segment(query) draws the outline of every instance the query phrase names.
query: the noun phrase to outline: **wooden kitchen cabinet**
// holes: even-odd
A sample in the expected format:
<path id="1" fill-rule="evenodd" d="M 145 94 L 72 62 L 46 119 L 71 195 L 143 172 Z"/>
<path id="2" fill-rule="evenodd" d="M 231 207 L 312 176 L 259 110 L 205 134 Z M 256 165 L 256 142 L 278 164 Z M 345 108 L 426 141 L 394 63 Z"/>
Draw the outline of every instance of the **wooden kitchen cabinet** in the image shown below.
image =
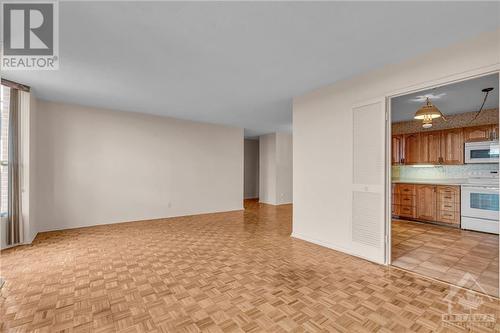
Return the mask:
<path id="1" fill-rule="evenodd" d="M 392 165 L 405 164 L 409 165 L 416 164 L 446 164 L 450 165 L 457 164 L 463 164 L 464 156 L 464 136 L 462 127 L 457 129 L 453 129 L 438 131 L 433 131 L 400 135 L 396 135 L 392 137 Z M 397 162 L 398 160 L 403 162 Z"/>
<path id="2" fill-rule="evenodd" d="M 449 202 L 458 202 L 460 198 L 460 193 L 459 186 L 448 186 L 440 185 L 437 188 L 438 201 Z"/>
<path id="3" fill-rule="evenodd" d="M 416 218 L 416 210 L 414 206 L 401 206 L 400 204 L 399 209 L 399 216 L 405 218 L 409 218 L 411 219 Z"/>
<path id="4" fill-rule="evenodd" d="M 441 164 L 443 161 L 441 150 L 442 131 L 434 131 L 428 132 L 420 133 L 420 140 L 419 144 L 420 148 L 419 153 L 419 163 L 426 164 Z"/>
<path id="5" fill-rule="evenodd" d="M 490 140 L 498 140 L 499 138 L 499 124 L 493 124 L 492 126 L 491 124 L 490 135 Z"/>
<path id="6" fill-rule="evenodd" d="M 453 185 L 413 184 L 400 183 L 392 185 L 392 215 L 408 219 L 412 219 L 427 222 L 434 222 L 446 224 L 456 227 L 460 227 L 460 187 Z"/>
<path id="7" fill-rule="evenodd" d="M 437 222 L 444 223 L 457 226 L 458 228 L 460 225 L 460 213 L 456 211 L 451 211 L 439 210 L 437 216 Z"/>
<path id="8" fill-rule="evenodd" d="M 437 186 L 437 217 L 436 221 L 439 222 L 453 225 L 458 226 L 460 225 L 460 186 Z"/>
<path id="9" fill-rule="evenodd" d="M 396 165 L 403 164 L 404 162 L 404 135 L 393 135 L 392 138 L 392 142 L 391 146 L 392 154 L 391 163 L 392 165 Z"/>
<path id="10" fill-rule="evenodd" d="M 391 210 L 392 216 L 399 216 L 400 214 L 400 212 L 399 205 L 394 205 L 393 203 L 392 208 L 392 212 Z"/>
<path id="11" fill-rule="evenodd" d="M 441 132 L 441 148 L 442 164 L 464 164 L 464 148 L 463 131 L 462 127 L 457 129 L 452 129 Z"/>
<path id="12" fill-rule="evenodd" d="M 399 206 L 400 205 L 399 198 L 399 193 L 397 193 L 396 186 L 396 184 L 392 184 L 392 194 L 391 198 L 392 210 L 392 216 L 399 216 L 399 211 L 400 213 Z"/>
<path id="13" fill-rule="evenodd" d="M 437 207 L 436 205 L 437 201 L 436 192 L 436 185 L 416 185 L 416 218 L 423 220 L 436 220 L 436 211 Z"/>
<path id="14" fill-rule="evenodd" d="M 499 124 L 492 124 L 488 125 L 449 129 L 434 131 L 424 131 L 416 133 L 392 135 L 392 148 L 391 157 L 392 165 L 407 164 L 405 165 L 422 164 L 434 164 L 457 165 L 464 164 L 464 142 L 497 140 L 499 136 Z"/>
<path id="15" fill-rule="evenodd" d="M 408 134 L 404 135 L 404 159 L 403 157 L 404 164 L 416 164 L 420 163 L 420 133 L 415 133 L 413 134 Z"/>
<path id="16" fill-rule="evenodd" d="M 498 138 L 498 125 L 484 125 L 480 126 L 468 127 L 464 128 L 464 141 L 466 142 L 489 141 L 495 139 L 492 137 Z"/>
<path id="17" fill-rule="evenodd" d="M 413 184 L 412 184 L 401 183 L 396 185 L 396 193 L 400 194 L 401 195 L 415 195 L 416 191 L 415 189 L 415 185 Z"/>
<path id="18" fill-rule="evenodd" d="M 401 217 L 406 218 L 414 219 L 416 217 L 415 198 L 415 184 L 393 184 L 392 189 L 392 215 Z"/>

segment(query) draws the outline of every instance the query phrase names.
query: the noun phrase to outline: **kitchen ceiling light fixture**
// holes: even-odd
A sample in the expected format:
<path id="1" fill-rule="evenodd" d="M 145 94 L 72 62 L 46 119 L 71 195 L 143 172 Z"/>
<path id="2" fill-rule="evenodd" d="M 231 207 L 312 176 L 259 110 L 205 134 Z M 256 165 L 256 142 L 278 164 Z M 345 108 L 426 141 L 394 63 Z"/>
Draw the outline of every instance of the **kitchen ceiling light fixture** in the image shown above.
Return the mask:
<path id="1" fill-rule="evenodd" d="M 435 119 L 441 117 L 446 121 L 446 119 L 439 109 L 434 105 L 433 105 L 428 97 L 427 96 L 426 103 L 426 104 L 420 108 L 419 108 L 415 114 L 414 119 L 421 120 L 422 120 L 422 127 L 425 128 L 431 128 L 433 124 L 432 123 L 433 119 Z"/>

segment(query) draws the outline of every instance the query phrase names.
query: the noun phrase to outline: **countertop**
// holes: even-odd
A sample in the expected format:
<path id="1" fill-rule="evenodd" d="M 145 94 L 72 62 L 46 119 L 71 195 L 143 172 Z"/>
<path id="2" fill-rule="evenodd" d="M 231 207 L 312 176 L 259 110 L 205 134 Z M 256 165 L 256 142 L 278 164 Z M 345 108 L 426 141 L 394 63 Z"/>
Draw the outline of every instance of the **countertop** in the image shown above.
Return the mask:
<path id="1" fill-rule="evenodd" d="M 420 184 L 442 185 L 467 185 L 472 184 L 467 180 L 469 179 L 454 178 L 450 178 L 448 179 L 394 179 L 393 178 L 392 183 L 399 183 Z"/>

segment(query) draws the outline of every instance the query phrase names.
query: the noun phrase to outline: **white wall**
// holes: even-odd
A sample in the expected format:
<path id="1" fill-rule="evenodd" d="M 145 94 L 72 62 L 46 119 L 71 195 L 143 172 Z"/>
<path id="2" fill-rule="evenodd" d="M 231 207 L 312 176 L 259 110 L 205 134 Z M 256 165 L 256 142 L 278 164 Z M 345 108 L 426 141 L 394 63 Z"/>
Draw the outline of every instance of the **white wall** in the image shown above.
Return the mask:
<path id="1" fill-rule="evenodd" d="M 259 140 L 245 139 L 244 142 L 244 199 L 258 198 L 259 194 Z"/>
<path id="2" fill-rule="evenodd" d="M 260 180 L 259 191 L 260 189 L 259 201 L 265 203 L 274 205 L 291 203 L 293 199 L 293 188 L 292 184 L 293 180 L 292 173 L 292 135 L 287 133 L 272 133 L 260 137 Z"/>
<path id="3" fill-rule="evenodd" d="M 422 87 L 438 80 L 443 83 L 464 76 L 460 73 L 497 68 L 500 60 L 500 29 L 460 44 L 437 50 L 404 63 L 388 66 L 361 76 L 326 87 L 294 99 L 293 106 L 293 164 L 294 168 L 293 179 L 294 204 L 293 211 L 293 236 L 354 254 L 350 227 L 352 215 L 352 153 L 353 141 L 352 106 L 357 103 L 390 95 L 397 91 L 403 92 Z"/>
<path id="4" fill-rule="evenodd" d="M 293 157 L 293 148 L 292 135 L 287 133 L 282 133 L 278 132 L 276 135 L 276 178 L 277 176 L 276 185 L 276 198 L 277 204 L 283 204 L 292 203 L 293 199 Z"/>
<path id="5" fill-rule="evenodd" d="M 260 158 L 259 167 L 259 201 L 263 203 L 276 204 L 276 133 L 260 136 L 259 141 L 259 160 Z"/>
<path id="6" fill-rule="evenodd" d="M 243 129 L 200 123 L 134 113 L 99 109 L 39 100 L 37 108 L 36 137 L 37 163 L 36 206 L 38 230 L 42 231 L 121 222 L 242 209 L 243 191 Z"/>

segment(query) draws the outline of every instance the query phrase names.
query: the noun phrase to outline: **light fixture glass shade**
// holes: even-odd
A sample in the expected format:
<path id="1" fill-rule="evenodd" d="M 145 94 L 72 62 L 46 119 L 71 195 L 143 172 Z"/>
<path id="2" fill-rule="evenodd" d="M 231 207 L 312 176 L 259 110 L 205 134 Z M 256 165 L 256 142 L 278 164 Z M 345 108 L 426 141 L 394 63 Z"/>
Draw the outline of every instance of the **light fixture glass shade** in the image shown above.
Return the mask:
<path id="1" fill-rule="evenodd" d="M 432 126 L 432 120 L 426 121 L 425 119 L 422 124 L 422 127 L 426 129 L 431 128 Z"/>
<path id="2" fill-rule="evenodd" d="M 430 102 L 429 98 L 427 98 L 426 104 L 419 109 L 417 111 L 414 117 L 414 119 L 423 120 L 431 120 L 437 118 L 442 117 L 442 114 L 439 109 Z"/>

